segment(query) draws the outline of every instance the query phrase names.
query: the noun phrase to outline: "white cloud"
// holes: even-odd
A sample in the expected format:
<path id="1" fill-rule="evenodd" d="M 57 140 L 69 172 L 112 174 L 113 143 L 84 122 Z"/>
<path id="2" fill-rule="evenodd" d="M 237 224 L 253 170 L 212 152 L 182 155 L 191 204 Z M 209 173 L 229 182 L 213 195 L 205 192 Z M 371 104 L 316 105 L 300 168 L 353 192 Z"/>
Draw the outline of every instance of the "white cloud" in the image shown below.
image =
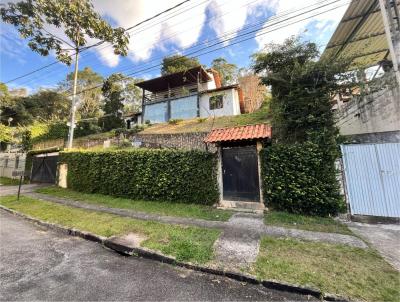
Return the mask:
<path id="1" fill-rule="evenodd" d="M 321 6 L 321 1 L 315 0 L 311 2 L 299 4 L 299 1 L 287 0 L 275 1 L 274 11 L 275 9 L 275 16 L 280 16 L 284 14 L 283 18 L 272 18 L 266 22 L 263 26 L 267 28 L 261 30 L 256 34 L 259 34 L 272 30 L 274 31 L 261 35 L 255 37 L 260 49 L 269 44 L 270 43 L 280 43 L 290 36 L 302 34 L 309 35 L 311 34 L 306 31 L 310 30 L 312 25 L 312 29 L 316 31 L 317 35 L 314 34 L 309 38 L 314 41 L 321 39 L 326 32 L 334 30 L 341 19 L 347 7 L 348 6 L 341 6 L 340 8 L 312 17 L 311 16 L 328 9 L 342 5 L 343 1 L 300 15 L 301 12 L 305 12 L 311 9 L 316 8 Z M 294 21 L 299 21 L 291 25 L 278 29 L 276 29 Z M 291 19 L 277 24 L 278 20 L 289 18 Z M 317 5 L 308 8 L 310 4 L 315 4 Z M 310 19 L 302 20 L 307 17 L 311 17 Z M 276 25 L 269 26 L 274 23 Z"/>

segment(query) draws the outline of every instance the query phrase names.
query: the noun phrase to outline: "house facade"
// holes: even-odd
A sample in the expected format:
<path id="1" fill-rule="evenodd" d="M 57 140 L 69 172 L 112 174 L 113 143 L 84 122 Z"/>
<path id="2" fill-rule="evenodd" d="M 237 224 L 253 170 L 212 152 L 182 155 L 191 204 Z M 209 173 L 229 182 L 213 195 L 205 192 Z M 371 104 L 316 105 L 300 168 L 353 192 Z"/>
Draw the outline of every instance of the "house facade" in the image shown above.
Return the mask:
<path id="1" fill-rule="evenodd" d="M 207 70 L 200 66 L 185 71 L 167 75 L 138 83 L 137 86 L 141 88 L 143 92 L 142 105 L 142 122 L 158 123 L 167 122 L 172 119 L 189 119 L 198 117 L 203 118 L 218 116 L 229 116 L 241 114 L 241 103 L 242 99 L 240 89 L 238 85 L 222 86 L 217 72 L 211 69 Z"/>

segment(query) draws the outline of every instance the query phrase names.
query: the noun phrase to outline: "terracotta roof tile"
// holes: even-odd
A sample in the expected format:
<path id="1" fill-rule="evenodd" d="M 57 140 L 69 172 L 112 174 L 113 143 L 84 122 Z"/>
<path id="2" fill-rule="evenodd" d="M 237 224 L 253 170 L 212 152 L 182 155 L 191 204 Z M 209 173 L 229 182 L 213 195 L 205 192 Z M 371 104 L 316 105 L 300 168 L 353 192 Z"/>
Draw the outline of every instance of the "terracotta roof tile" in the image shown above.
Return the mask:
<path id="1" fill-rule="evenodd" d="M 246 140 L 253 139 L 258 139 L 271 138 L 272 133 L 270 125 L 265 124 L 256 124 L 258 125 L 237 126 L 239 127 L 225 128 L 215 129 L 211 131 L 205 139 L 204 142 L 208 143 L 212 143 L 232 141 Z"/>

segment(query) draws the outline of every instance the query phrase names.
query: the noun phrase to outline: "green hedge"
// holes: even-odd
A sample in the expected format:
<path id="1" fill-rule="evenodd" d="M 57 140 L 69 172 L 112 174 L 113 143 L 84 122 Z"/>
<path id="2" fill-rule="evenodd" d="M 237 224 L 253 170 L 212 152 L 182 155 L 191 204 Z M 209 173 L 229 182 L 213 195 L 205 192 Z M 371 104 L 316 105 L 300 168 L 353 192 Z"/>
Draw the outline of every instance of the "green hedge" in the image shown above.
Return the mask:
<path id="1" fill-rule="evenodd" d="M 306 143 L 288 145 L 280 144 L 275 144 L 263 150 L 263 174 L 264 196 L 267 207 L 288 212 L 300 214 L 325 216 L 337 214 L 345 209 L 345 205 L 342 197 L 340 194 L 336 171 L 333 160 L 329 160 L 325 153 L 315 144 L 308 142 Z"/>
<path id="2" fill-rule="evenodd" d="M 216 161 L 215 156 L 210 153 L 199 151 L 139 149 L 130 151 L 96 151 L 64 152 L 60 153 L 60 161 L 68 164 L 68 174 L 67 179 L 68 187 L 75 190 L 84 192 L 105 194 L 135 199 L 167 201 L 206 204 L 210 205 L 216 202 L 218 198 L 218 193 L 215 169 Z"/>

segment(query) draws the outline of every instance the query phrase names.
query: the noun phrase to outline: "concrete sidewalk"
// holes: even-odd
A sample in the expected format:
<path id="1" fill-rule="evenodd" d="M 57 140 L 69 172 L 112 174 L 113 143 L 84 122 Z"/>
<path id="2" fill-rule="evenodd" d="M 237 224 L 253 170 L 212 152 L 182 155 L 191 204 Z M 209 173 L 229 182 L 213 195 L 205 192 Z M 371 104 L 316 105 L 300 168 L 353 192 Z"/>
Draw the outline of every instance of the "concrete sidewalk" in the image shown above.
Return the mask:
<path id="1" fill-rule="evenodd" d="M 400 271 L 400 225 L 396 224 L 371 224 L 351 222 L 347 223 L 348 227 L 356 234 L 366 239 L 394 268 Z"/>
<path id="2" fill-rule="evenodd" d="M 12 185 L 14 186 L 6 185 L 0 185 L 0 196 L 15 195 L 17 194 L 18 190 L 18 185 Z M 32 192 L 37 189 L 40 188 L 49 186 L 49 184 L 23 184 L 21 187 L 21 193 L 25 193 Z"/>
<path id="3" fill-rule="evenodd" d="M 243 234 L 248 234 L 248 236 L 260 236 L 264 235 L 276 237 L 289 237 L 302 239 L 312 241 L 317 241 L 338 244 L 343 244 L 361 248 L 367 248 L 367 245 L 361 240 L 354 236 L 331 233 L 315 232 L 271 226 L 267 226 L 261 223 L 257 215 L 250 215 L 243 213 L 237 213 L 227 222 L 202 220 L 201 219 L 165 216 L 145 213 L 126 209 L 112 208 L 82 202 L 33 192 L 29 192 L 24 195 L 34 198 L 57 203 L 78 208 L 108 213 L 136 219 L 154 221 L 171 224 L 196 226 L 200 227 L 221 229 L 224 231 L 235 232 Z M 239 223 L 240 217 L 247 217 L 247 223 Z"/>

